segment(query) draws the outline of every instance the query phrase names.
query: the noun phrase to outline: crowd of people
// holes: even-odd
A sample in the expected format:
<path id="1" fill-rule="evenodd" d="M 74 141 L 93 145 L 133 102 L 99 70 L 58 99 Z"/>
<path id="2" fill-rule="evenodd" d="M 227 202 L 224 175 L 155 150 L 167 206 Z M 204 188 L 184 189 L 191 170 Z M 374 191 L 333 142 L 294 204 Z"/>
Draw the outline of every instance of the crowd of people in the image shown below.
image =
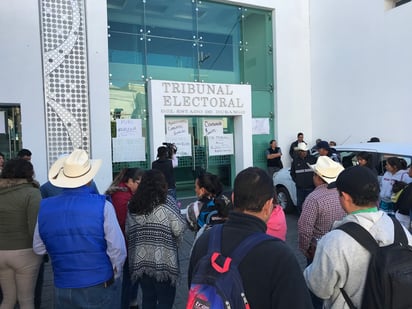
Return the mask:
<path id="1" fill-rule="evenodd" d="M 394 242 L 394 229 L 390 216 L 395 217 L 403 226 L 410 242 L 412 200 L 411 190 L 412 169 L 404 159 L 396 157 L 385 158 L 386 163 L 384 176 L 378 178 L 376 154 L 363 151 L 348 157 L 340 158 L 334 147 L 337 143 L 318 140 L 310 152 L 303 138 L 303 133 L 298 133 L 298 140 L 292 143 L 290 152 L 292 159 L 290 174 L 296 186 L 297 200 L 299 214 L 298 227 L 298 236 L 299 248 L 307 259 L 307 267 L 304 273 L 306 282 L 309 287 L 314 308 L 353 308 L 348 305 L 360 308 L 370 255 L 360 244 L 354 245 L 355 240 L 348 241 L 348 236 L 344 231 L 336 229 L 348 222 L 355 222 L 365 228 L 382 247 Z M 346 300 L 341 291 L 343 288 L 351 298 Z M 379 138 L 373 137 L 368 142 L 380 142 Z M 353 158 L 356 154 L 357 165 L 353 166 Z M 316 159 L 312 154 L 315 150 L 319 154 Z M 360 256 L 359 261 L 354 258 Z"/>
<path id="2" fill-rule="evenodd" d="M 270 147 L 266 150 L 268 171 L 252 166 L 236 174 L 232 192 L 225 192 L 218 176 L 206 171 L 196 176 L 194 190 L 198 200 L 188 205 L 184 214 L 178 206 L 173 168 L 177 165 L 175 154 L 168 145 L 159 147 L 157 160 L 153 162 L 152 169 L 124 168 L 114 179 L 104 194 L 100 194 L 93 180 L 103 163 L 98 159 L 91 159 L 86 151 L 79 149 L 58 158 L 50 168 L 47 182 L 41 186 L 35 179 L 30 150 L 23 150 L 16 159 L 5 160 L 0 153 L 0 215 L 3 222 L 0 226 L 0 283 L 2 294 L 1 308 L 14 308 L 17 302 L 21 309 L 40 308 L 44 262 L 49 258 L 53 269 L 55 308 L 145 308 L 173 308 L 180 274 L 187 271 L 189 294 L 188 309 L 214 303 L 206 294 L 197 299 L 196 292 L 204 260 L 209 258 L 210 245 L 219 229 L 219 255 L 229 257 L 243 245 L 243 240 L 261 235 L 261 240 L 246 253 L 236 265 L 244 291 L 242 298 L 253 308 L 350 308 L 348 303 L 360 308 L 371 254 L 342 228 L 351 221 L 367 230 L 380 246 L 386 246 L 394 242 L 394 225 L 390 217 L 395 217 L 401 222 L 408 243 L 412 245 L 412 237 L 409 232 L 412 200 L 412 167 L 401 159 L 394 157 L 386 158 L 386 172 L 379 183 L 372 153 L 357 153 L 358 165 L 345 168 L 329 143 L 322 141 L 317 142 L 318 157 L 313 156 L 304 139 L 303 133 L 299 133 L 289 152 L 293 157 L 290 173 L 296 185 L 299 208 L 298 233 L 298 246 L 308 262 L 303 273 L 292 249 L 285 243 L 287 228 L 285 214 L 277 202 L 272 177 L 282 166 L 282 153 L 275 140 L 270 141 Z M 181 240 L 187 228 L 195 232 L 188 270 L 180 269 L 178 252 Z M 219 274 L 228 271 L 226 262 L 213 266 Z M 211 279 L 216 274 L 205 279 L 205 284 L 212 285 Z M 138 304 L 138 289 L 143 293 Z"/>
<path id="3" fill-rule="evenodd" d="M 16 157 L 1 164 L 0 193 L 0 215 L 5 223 L 0 226 L 0 282 L 2 297 L 0 308 L 14 308 L 17 303 L 21 309 L 40 308 L 44 260 L 50 258 L 53 270 L 54 296 L 54 308 L 137 308 L 137 290 L 141 287 L 144 308 L 171 308 L 174 301 L 177 278 L 180 272 L 177 251 L 178 242 L 186 228 L 186 223 L 170 190 L 167 171 L 163 171 L 164 167 L 169 168 L 168 162 L 161 156 L 164 146 L 159 149 L 159 160 L 153 162 L 154 168 L 149 170 L 134 168 L 125 168 L 117 176 L 104 194 L 100 194 L 93 179 L 101 167 L 103 161 L 90 159 L 86 151 L 79 149 L 58 158 L 50 168 L 47 182 L 41 186 L 34 178 L 34 169 L 31 163 L 31 152 L 26 149 L 21 150 Z M 170 159 L 170 167 L 175 166 Z"/>

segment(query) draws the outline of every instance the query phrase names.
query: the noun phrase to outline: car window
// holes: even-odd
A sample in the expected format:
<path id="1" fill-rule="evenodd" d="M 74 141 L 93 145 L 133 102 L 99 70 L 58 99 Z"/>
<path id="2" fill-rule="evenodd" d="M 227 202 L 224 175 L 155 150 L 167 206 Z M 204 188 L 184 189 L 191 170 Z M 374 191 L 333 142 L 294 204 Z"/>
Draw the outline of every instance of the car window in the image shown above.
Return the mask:
<path id="1" fill-rule="evenodd" d="M 405 160 L 408 166 L 412 163 L 412 157 L 410 156 L 399 155 L 387 153 L 381 153 L 371 152 L 373 159 L 375 167 L 379 176 L 383 175 L 386 171 L 385 167 L 386 163 L 386 159 L 393 156 L 401 158 Z M 338 150 L 341 160 L 343 167 L 345 168 L 353 166 L 358 165 L 357 155 L 360 151 Z"/>
<path id="2" fill-rule="evenodd" d="M 411 164 L 412 160 L 411 156 L 406 156 L 391 154 L 382 154 L 382 158 L 383 170 L 386 171 L 385 167 L 386 163 L 386 159 L 390 157 L 397 157 L 402 159 L 405 160 L 407 166 L 409 166 Z"/>
<path id="3" fill-rule="evenodd" d="M 338 151 L 343 167 L 346 168 L 353 166 L 358 165 L 357 159 L 356 156 L 358 152 L 348 151 Z"/>

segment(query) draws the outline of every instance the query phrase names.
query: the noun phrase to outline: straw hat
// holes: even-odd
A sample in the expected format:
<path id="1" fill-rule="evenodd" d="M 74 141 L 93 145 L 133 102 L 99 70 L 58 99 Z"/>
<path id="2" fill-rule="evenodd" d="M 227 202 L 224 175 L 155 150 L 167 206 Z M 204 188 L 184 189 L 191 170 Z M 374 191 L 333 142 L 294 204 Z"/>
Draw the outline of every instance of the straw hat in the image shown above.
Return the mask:
<path id="1" fill-rule="evenodd" d="M 86 151 L 81 149 L 75 149 L 71 154 L 58 158 L 51 167 L 48 174 L 49 181 L 55 186 L 65 188 L 76 188 L 84 185 L 90 182 L 97 173 L 100 168 L 102 163 L 102 159 L 90 160 Z"/>
<path id="2" fill-rule="evenodd" d="M 307 143 L 302 142 L 300 143 L 298 143 L 297 147 L 294 148 L 295 151 L 307 151 L 309 150 L 306 144 Z"/>
<path id="3" fill-rule="evenodd" d="M 308 164 L 311 169 L 327 183 L 329 184 L 336 181 L 336 180 L 338 176 L 344 169 L 342 165 L 337 162 L 334 161 L 327 156 L 320 156 L 317 160 L 316 164 L 312 165 Z"/>

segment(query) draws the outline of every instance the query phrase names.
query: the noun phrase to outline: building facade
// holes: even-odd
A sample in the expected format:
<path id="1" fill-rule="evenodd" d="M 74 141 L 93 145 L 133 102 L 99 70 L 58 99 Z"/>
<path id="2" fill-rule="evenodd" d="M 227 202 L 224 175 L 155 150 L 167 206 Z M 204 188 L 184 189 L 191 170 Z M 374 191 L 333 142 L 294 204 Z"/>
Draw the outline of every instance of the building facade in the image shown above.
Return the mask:
<path id="1" fill-rule="evenodd" d="M 4 39 L 11 45 L 3 51 L 8 78 L 4 78 L 5 89 L 0 100 L 3 123 L 2 150 L 10 159 L 22 147 L 32 150 L 38 179 L 41 183 L 47 179 L 47 170 L 57 157 L 76 148 L 86 149 L 94 157 L 104 158 L 105 169 L 97 180 L 100 187 L 105 187 L 116 173 L 125 167 L 149 168 L 156 157 L 156 148 L 166 142 L 175 143 L 178 147 L 179 166 L 175 170 L 179 190 L 186 190 L 192 194 L 195 175 L 205 170 L 218 174 L 226 186 L 230 187 L 235 174 L 246 166 L 265 166 L 264 150 L 274 135 L 275 105 L 273 7 L 206 1 L 123 0 L 100 3 L 93 1 L 62 1 L 44 0 L 25 8 L 15 5 L 5 6 L 2 16 L 18 16 L 18 23 L 11 18 L 2 21 L 5 26 L 15 23 L 18 29 L 10 30 Z M 29 88 L 23 90 L 16 85 L 17 79 Z M 39 13 L 28 16 L 28 11 Z M 15 65 L 9 62 L 14 57 Z"/>
<path id="2" fill-rule="evenodd" d="M 412 11 L 410 2 L 396 7 L 396 1 L 349 1 L 334 5 L 325 0 L 313 2 L 305 0 L 286 1 L 280 0 L 269 1 L 127 0 L 42 0 L 36 1 L 0 3 L 0 68 L 0 151 L 12 158 L 19 148 L 30 148 L 38 181 L 46 181 L 48 168 L 58 156 L 77 147 L 85 149 L 94 157 L 103 159 L 104 167 L 95 180 L 102 192 L 121 168 L 128 166 L 148 168 L 156 156 L 156 148 L 164 142 L 175 142 L 178 146 L 180 167 L 176 169 L 178 188 L 192 192 L 193 179 L 197 173 L 205 169 L 220 175 L 226 186 L 230 186 L 236 172 L 249 165 L 265 167 L 264 151 L 271 139 L 276 138 L 284 153 L 284 163 L 288 165 L 287 148 L 298 132 L 303 131 L 307 142 L 312 143 L 316 138 L 333 139 L 339 143 L 366 141 L 371 136 L 377 136 L 386 141 L 406 141 L 406 131 L 380 124 L 384 118 L 406 124 L 410 92 L 410 67 L 408 59 L 412 46 L 407 29 Z"/>

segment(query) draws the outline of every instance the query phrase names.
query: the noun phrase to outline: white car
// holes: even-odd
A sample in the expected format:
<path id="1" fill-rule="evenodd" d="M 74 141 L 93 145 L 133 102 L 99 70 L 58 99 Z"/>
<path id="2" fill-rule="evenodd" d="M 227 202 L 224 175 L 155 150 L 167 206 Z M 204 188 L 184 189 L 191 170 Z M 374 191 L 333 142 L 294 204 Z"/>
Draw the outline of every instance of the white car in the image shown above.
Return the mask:
<path id="1" fill-rule="evenodd" d="M 405 159 L 408 165 L 412 163 L 412 144 L 390 143 L 364 143 L 336 146 L 335 148 L 341 159 L 344 168 L 358 164 L 356 156 L 359 152 L 364 151 L 377 154 L 374 156 L 376 160 L 376 167 L 379 177 L 383 175 L 385 171 L 385 167 L 386 159 L 393 156 Z M 297 201 L 295 184 L 290 175 L 290 167 L 282 169 L 273 175 L 273 183 L 276 188 L 278 201 L 286 213 L 289 213 L 296 210 Z"/>

